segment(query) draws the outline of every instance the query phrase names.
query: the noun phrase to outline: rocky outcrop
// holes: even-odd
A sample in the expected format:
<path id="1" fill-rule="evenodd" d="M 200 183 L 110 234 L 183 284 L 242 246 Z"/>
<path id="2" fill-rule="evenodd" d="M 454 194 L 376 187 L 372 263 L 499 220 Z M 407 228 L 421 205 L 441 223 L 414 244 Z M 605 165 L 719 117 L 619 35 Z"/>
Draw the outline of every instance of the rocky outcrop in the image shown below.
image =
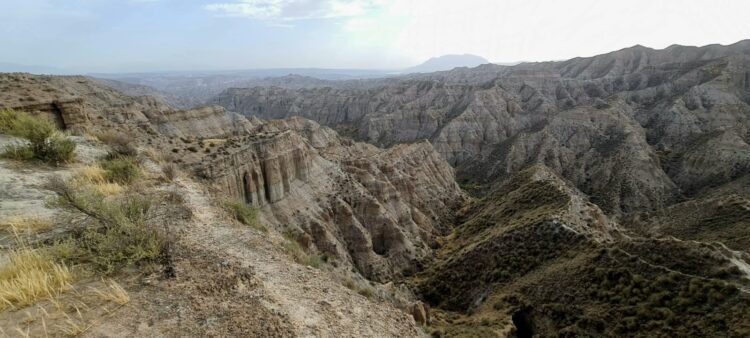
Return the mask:
<path id="1" fill-rule="evenodd" d="M 212 151 L 213 155 L 185 157 L 187 164 L 214 189 L 216 195 L 235 199 L 260 208 L 266 222 L 286 229 L 301 241 L 310 242 L 313 249 L 344 266 L 351 265 L 368 278 L 382 280 L 417 271 L 434 247 L 436 237 L 447 232 L 453 210 L 460 206 L 464 198 L 454 179 L 453 169 L 436 153 L 429 142 L 398 146 L 383 150 L 370 145 L 343 140 L 331 130 L 308 120 L 294 118 L 260 124 L 247 135 L 232 138 Z"/>
<path id="2" fill-rule="evenodd" d="M 253 126 L 253 122 L 235 113 L 227 112 L 224 108 L 217 106 L 180 110 L 170 107 L 157 97 L 146 96 L 134 97 L 125 95 L 101 83 L 82 76 L 39 76 L 21 73 L 0 74 L 0 108 L 10 108 L 44 115 L 55 121 L 61 129 L 86 130 L 93 132 L 106 132 L 114 129 L 123 130 L 132 135 L 140 135 L 145 139 L 158 143 L 155 139 L 160 137 L 173 138 L 219 138 L 246 133 Z"/>
<path id="3" fill-rule="evenodd" d="M 195 165 L 199 175 L 216 183 L 214 187 L 218 195 L 243 201 L 248 204 L 256 206 L 262 206 L 268 203 L 278 202 L 291 192 L 292 183 L 298 180 L 302 182 L 306 182 L 310 171 L 310 161 L 309 157 L 313 155 L 312 149 L 306 146 L 304 139 L 292 131 L 287 131 L 274 134 L 261 134 L 255 137 L 240 138 L 241 146 L 224 156 Z"/>
<path id="4" fill-rule="evenodd" d="M 159 111 L 155 113 L 147 111 L 145 115 L 160 133 L 177 137 L 208 138 L 220 138 L 245 133 L 253 126 L 248 120 L 234 113 L 226 112 L 223 107 L 214 106 L 185 110 L 173 110 Z"/>
<path id="5" fill-rule="evenodd" d="M 507 176 L 532 163 L 544 164 L 570 180 L 609 212 L 618 213 L 659 208 L 708 187 L 729 182 L 750 168 L 746 146 L 750 128 L 750 92 L 747 80 L 750 69 L 750 42 L 743 41 L 730 46 L 683 47 L 677 46 L 656 50 L 638 46 L 589 58 L 577 58 L 562 62 L 528 63 L 510 67 L 490 65 L 388 80 L 372 80 L 377 86 L 308 88 L 295 90 L 275 87 L 236 88 L 227 90 L 212 101 L 244 115 L 265 118 L 282 118 L 299 115 L 338 129 L 357 139 L 383 146 L 428 139 L 445 159 L 457 168 L 461 183 L 484 185 L 501 184 Z"/>
<path id="6" fill-rule="evenodd" d="M 55 122 L 58 128 L 66 130 L 79 130 L 85 128 L 89 120 L 88 116 L 83 108 L 83 100 L 79 98 L 73 98 L 69 99 L 63 99 L 44 102 L 38 102 L 27 104 L 21 104 L 4 106 L 0 105 L 0 109 L 7 108 L 27 112 L 36 115 L 43 116 L 48 119 Z"/>

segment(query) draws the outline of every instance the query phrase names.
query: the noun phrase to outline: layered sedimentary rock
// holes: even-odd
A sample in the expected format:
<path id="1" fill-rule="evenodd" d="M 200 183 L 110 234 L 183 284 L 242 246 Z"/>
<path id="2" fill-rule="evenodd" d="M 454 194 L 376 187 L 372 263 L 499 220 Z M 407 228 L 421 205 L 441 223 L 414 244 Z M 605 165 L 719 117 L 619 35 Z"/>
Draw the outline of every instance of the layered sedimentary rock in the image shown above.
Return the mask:
<path id="1" fill-rule="evenodd" d="M 212 188 L 217 198 L 237 200 L 259 208 L 263 222 L 292 234 L 311 251 L 327 256 L 341 266 L 351 266 L 370 278 L 382 280 L 416 271 L 431 253 L 437 236 L 447 233 L 453 212 L 465 199 L 455 180 L 453 168 L 437 153 L 428 141 L 385 149 L 340 138 L 336 132 L 309 120 L 298 118 L 274 121 L 250 120 L 217 106 L 186 110 L 176 110 L 151 97 L 130 97 L 83 77 L 51 77 L 22 74 L 0 75 L 0 84 L 10 86 L 13 90 L 1 93 L 0 102 L 13 102 L 23 92 L 40 93 L 39 98 L 59 101 L 59 96 L 72 96 L 90 120 L 85 129 L 96 132 L 127 132 L 140 144 L 160 149 L 202 179 Z"/>
<path id="2" fill-rule="evenodd" d="M 7 108 L 28 112 L 32 114 L 42 116 L 52 121 L 61 129 L 80 129 L 85 127 L 89 121 L 88 116 L 83 108 L 83 100 L 79 98 L 72 98 L 70 99 L 65 99 L 48 101 L 4 106 L 0 106 L 0 109 Z"/>
<path id="3" fill-rule="evenodd" d="M 360 139 L 382 146 L 428 139 L 442 156 L 457 168 L 460 181 L 467 184 L 493 185 L 530 164 L 542 163 L 570 180 L 609 212 L 626 212 L 658 208 L 706 188 L 731 181 L 750 169 L 748 141 L 750 133 L 750 42 L 743 41 L 730 46 L 683 47 L 677 46 L 656 50 L 639 46 L 589 58 L 577 58 L 562 62 L 528 63 L 510 67 L 490 65 L 388 80 L 373 80 L 373 85 L 308 88 L 294 90 L 275 87 L 233 88 L 216 97 L 212 102 L 246 115 L 264 118 L 281 118 L 298 115 L 310 118 Z"/>
<path id="4" fill-rule="evenodd" d="M 248 120 L 236 114 L 228 112 L 222 107 L 213 106 L 184 110 L 167 110 L 161 111 L 156 114 L 146 113 L 147 118 L 154 124 L 159 132 L 167 135 L 181 137 L 206 138 L 219 138 L 243 133 L 250 129 L 252 125 Z"/>
<path id="5" fill-rule="evenodd" d="M 20 73 L 0 74 L 0 108 L 12 108 L 23 111 L 42 114 L 55 121 L 60 128 L 105 132 L 109 130 L 126 130 L 133 136 L 148 132 L 144 137 L 154 138 L 158 136 L 196 138 L 218 138 L 247 132 L 252 126 L 252 122 L 236 114 L 217 106 L 184 110 L 174 109 L 158 98 L 148 96 L 132 97 L 125 95 L 98 82 L 82 76 L 42 76 Z"/>
<path id="6" fill-rule="evenodd" d="M 434 150 L 429 142 L 398 146 L 384 150 L 371 145 L 343 140 L 333 131 L 308 120 L 295 118 L 262 123 L 245 136 L 232 138 L 212 151 L 216 155 L 187 157 L 188 164 L 214 188 L 216 195 L 233 198 L 261 208 L 266 222 L 284 227 L 303 243 L 310 243 L 310 248 L 346 266 L 351 264 L 366 277 L 381 280 L 416 271 L 431 252 L 437 236 L 446 233 L 453 212 L 465 199 L 454 180 L 454 171 Z"/>
<path id="7" fill-rule="evenodd" d="M 215 187 L 220 195 L 236 199 L 255 206 L 262 206 L 268 203 L 278 202 L 291 192 L 291 183 L 296 180 L 307 181 L 310 163 L 311 149 L 305 145 L 304 139 L 295 133 L 287 131 L 270 134 L 261 134 L 254 137 L 246 137 L 236 140 L 240 145 L 225 155 L 196 165 L 196 169 L 200 175 L 217 183 Z"/>

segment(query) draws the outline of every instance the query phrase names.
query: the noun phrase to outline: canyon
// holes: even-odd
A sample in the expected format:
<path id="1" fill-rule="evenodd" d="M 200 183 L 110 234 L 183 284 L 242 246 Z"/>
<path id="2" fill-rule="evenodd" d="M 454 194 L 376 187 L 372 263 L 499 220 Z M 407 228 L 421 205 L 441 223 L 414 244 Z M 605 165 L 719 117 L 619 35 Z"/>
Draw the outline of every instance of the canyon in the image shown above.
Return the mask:
<path id="1" fill-rule="evenodd" d="M 427 139 L 448 162 L 456 166 L 461 184 L 489 186 L 533 163 L 543 163 L 572 182 L 609 212 L 626 212 L 664 207 L 685 195 L 692 196 L 703 188 L 728 183 L 748 172 L 750 165 L 747 149 L 750 91 L 748 82 L 750 42 L 742 41 L 730 46 L 683 47 L 673 46 L 661 51 L 638 46 L 589 58 L 578 58 L 562 62 L 526 63 L 515 66 L 484 65 L 474 68 L 410 76 L 396 80 L 372 80 L 361 88 L 320 87 L 297 89 L 268 86 L 229 89 L 209 102 L 243 114 L 263 118 L 281 118 L 297 115 L 309 118 L 361 140 L 382 146 Z"/>
<path id="2" fill-rule="evenodd" d="M 159 225 L 168 228 L 171 242 L 157 272 L 124 272 L 111 278 L 122 280 L 134 301 L 106 321 L 93 321 L 83 336 L 184 336 L 197 335 L 303 336 L 564 337 L 587 336 L 747 336 L 750 332 L 750 66 L 750 40 L 728 46 L 671 46 L 661 51 L 639 46 L 588 58 L 504 66 L 489 64 L 447 71 L 358 80 L 317 79 L 292 75 L 225 90 L 194 109 L 188 98 L 152 93 L 153 89 L 80 76 L 46 76 L 21 73 L 0 74 L 0 106 L 52 121 L 79 143 L 77 163 L 58 169 L 0 159 L 0 176 L 24 190 L 37 212 L 58 212 L 35 196 L 53 194 L 44 184 L 23 179 L 29 173 L 68 172 L 115 148 L 101 135 L 118 134 L 131 141 L 145 181 L 130 188 L 137 194 L 158 196 Z M 255 226 L 239 225 L 223 205 L 234 201 L 258 213 Z M 0 324 L 6 326 L 23 317 L 23 308 L 0 312 Z M 159 168 L 172 164 L 184 174 L 168 180 Z M 82 217 L 57 217 L 60 230 Z M 42 246 L 50 235 L 43 234 L 32 243 Z"/>

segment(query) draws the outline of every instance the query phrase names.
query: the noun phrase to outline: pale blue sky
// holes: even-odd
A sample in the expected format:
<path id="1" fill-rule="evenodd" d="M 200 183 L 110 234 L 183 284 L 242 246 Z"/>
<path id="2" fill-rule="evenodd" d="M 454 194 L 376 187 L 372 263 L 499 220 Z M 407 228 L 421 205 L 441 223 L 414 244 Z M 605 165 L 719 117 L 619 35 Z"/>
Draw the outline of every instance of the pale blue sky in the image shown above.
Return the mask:
<path id="1" fill-rule="evenodd" d="M 692 45 L 726 44 L 750 37 L 750 0 L 690 0 L 676 1 L 640 0 L 620 1 L 582 0 L 555 1 L 529 0 L 218 0 L 0 0 L 0 62 L 56 67 L 81 72 L 97 72 L 294 67 L 355 68 L 399 68 L 415 64 L 433 56 L 452 53 L 475 53 L 495 62 L 556 60 L 597 54 L 637 44 L 661 49 L 673 43 Z"/>

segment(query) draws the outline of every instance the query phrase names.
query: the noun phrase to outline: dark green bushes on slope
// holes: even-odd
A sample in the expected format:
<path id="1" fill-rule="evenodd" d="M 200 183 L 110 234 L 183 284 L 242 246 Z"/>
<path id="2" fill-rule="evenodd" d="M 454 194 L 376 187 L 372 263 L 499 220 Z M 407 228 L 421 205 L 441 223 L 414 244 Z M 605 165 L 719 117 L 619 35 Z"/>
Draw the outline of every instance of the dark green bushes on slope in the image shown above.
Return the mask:
<path id="1" fill-rule="evenodd" d="M 26 113 L 5 109 L 7 110 L 0 110 L 0 133 L 19 137 L 25 139 L 28 144 L 10 145 L 5 148 L 0 156 L 6 158 L 18 160 L 31 160 L 35 159 L 47 163 L 57 165 L 70 162 L 74 159 L 75 143 L 60 133 L 51 122 L 42 118 L 32 116 Z"/>

